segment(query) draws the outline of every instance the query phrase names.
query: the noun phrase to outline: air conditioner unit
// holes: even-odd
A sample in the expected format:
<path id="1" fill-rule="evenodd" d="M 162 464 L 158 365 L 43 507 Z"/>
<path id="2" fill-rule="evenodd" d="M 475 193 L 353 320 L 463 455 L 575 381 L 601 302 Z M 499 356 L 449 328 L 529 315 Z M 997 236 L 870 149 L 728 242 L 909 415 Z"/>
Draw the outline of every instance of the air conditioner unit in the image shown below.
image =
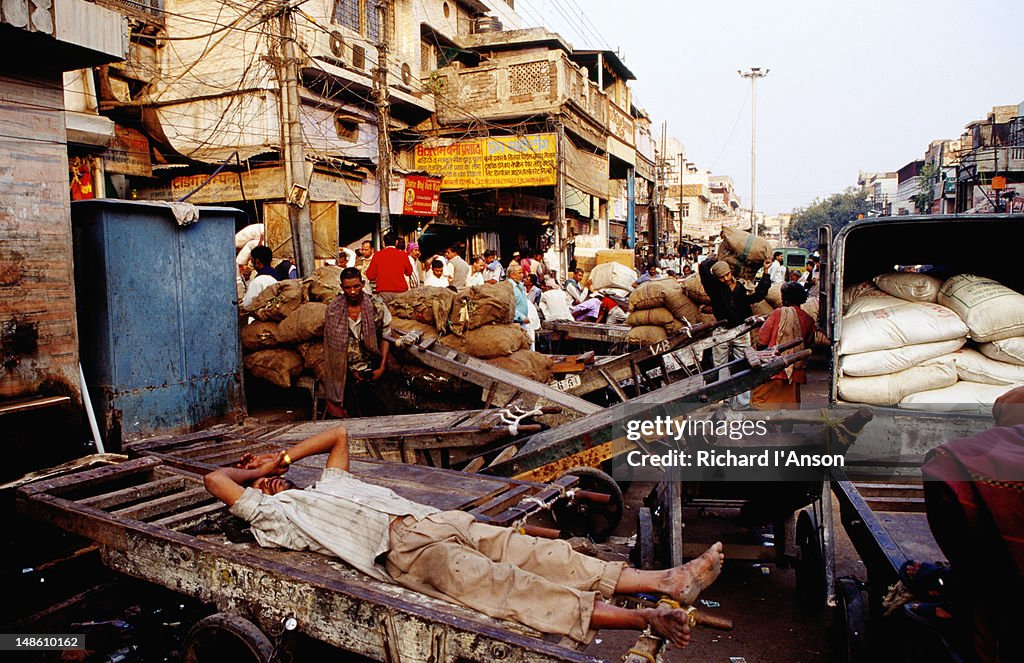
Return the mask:
<path id="1" fill-rule="evenodd" d="M 360 45 L 352 45 L 352 55 L 351 66 L 355 69 L 362 71 L 364 71 L 366 67 L 366 55 L 365 48 Z"/>
<path id="2" fill-rule="evenodd" d="M 346 44 L 343 36 L 339 31 L 335 30 L 329 34 L 329 40 L 328 44 L 329 50 L 334 57 L 341 62 L 345 62 L 345 54 Z"/>
<path id="3" fill-rule="evenodd" d="M 350 55 L 344 36 L 339 31 L 335 30 L 327 34 L 320 32 L 316 33 L 315 40 L 315 45 L 311 52 L 311 54 L 314 58 L 339 67 L 343 67 L 347 66 Z"/>
<path id="4" fill-rule="evenodd" d="M 407 62 L 401 64 L 400 73 L 401 84 L 411 91 L 414 80 L 411 65 Z"/>

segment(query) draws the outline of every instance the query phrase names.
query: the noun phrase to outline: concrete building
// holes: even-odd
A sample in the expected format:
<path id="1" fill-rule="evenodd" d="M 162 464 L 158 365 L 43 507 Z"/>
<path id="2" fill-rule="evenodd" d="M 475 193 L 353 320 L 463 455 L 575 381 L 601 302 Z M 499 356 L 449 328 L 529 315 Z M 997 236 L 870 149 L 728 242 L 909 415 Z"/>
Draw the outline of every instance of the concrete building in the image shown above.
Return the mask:
<path id="1" fill-rule="evenodd" d="M 858 175 L 858 185 L 867 193 L 867 199 L 875 213 L 880 216 L 887 216 L 892 214 L 892 206 L 896 198 L 898 183 L 898 172 L 872 172 L 860 171 Z"/>
<path id="2" fill-rule="evenodd" d="M 1024 212 L 1024 128 L 1024 102 L 1018 105 L 995 106 L 984 119 L 968 123 L 960 140 L 960 166 L 957 173 L 956 210 L 963 212 Z"/>
<path id="3" fill-rule="evenodd" d="M 4 414 L 15 413 L 44 397 L 70 397 L 60 416 L 46 412 L 44 423 L 66 422 L 72 431 L 81 420 L 82 405 L 73 264 L 69 190 L 73 182 L 80 190 L 92 187 L 92 174 L 88 166 L 73 175 L 69 169 L 68 146 L 81 128 L 75 108 L 65 106 L 64 72 L 108 63 L 124 58 L 128 48 L 122 15 L 84 0 L 59 0 L 52 3 L 4 3 L 0 17 L 0 40 L 4 57 L 0 66 L 0 125 L 0 147 L 4 185 L 0 193 L 0 402 Z M 6 415 L 3 420 L 5 433 L 18 450 L 17 461 L 61 440 L 51 440 L 43 424 L 36 428 L 31 442 L 47 442 L 32 449 L 18 444 L 17 425 Z"/>

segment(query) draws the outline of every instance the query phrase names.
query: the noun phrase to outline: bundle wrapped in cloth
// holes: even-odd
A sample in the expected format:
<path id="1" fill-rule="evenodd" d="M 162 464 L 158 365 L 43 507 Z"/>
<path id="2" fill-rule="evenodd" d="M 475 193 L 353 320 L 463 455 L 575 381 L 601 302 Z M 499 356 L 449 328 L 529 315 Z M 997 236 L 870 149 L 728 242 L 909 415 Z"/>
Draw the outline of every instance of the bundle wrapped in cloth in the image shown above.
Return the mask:
<path id="1" fill-rule="evenodd" d="M 733 275 L 737 278 L 752 280 L 756 277 L 757 272 L 763 268 L 765 261 L 771 257 L 773 252 L 769 243 L 763 238 L 744 231 L 732 228 L 722 228 L 721 235 L 723 241 L 719 248 L 717 259 L 726 262 L 732 267 Z"/>

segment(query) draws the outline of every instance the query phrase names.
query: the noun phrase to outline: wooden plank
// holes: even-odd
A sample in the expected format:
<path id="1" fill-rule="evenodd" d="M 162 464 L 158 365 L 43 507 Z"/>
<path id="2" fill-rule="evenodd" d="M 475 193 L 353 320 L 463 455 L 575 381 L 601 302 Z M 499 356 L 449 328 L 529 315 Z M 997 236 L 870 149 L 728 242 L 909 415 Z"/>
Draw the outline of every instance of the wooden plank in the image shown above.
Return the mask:
<path id="1" fill-rule="evenodd" d="M 12 414 L 50 407 L 69 405 L 72 400 L 67 396 L 51 396 L 51 397 L 20 399 L 12 401 L 8 401 L 0 405 L 0 416 L 8 414 Z"/>
<path id="2" fill-rule="evenodd" d="M 151 458 L 138 458 L 114 465 L 98 468 L 79 474 L 73 474 L 37 482 L 24 486 L 19 490 L 28 495 L 45 492 L 54 495 L 59 495 L 71 490 L 82 490 L 92 488 L 105 483 L 115 476 L 120 478 L 152 472 L 160 463 L 159 459 Z"/>
<path id="3" fill-rule="evenodd" d="M 624 342 L 630 329 L 629 325 L 617 325 L 600 323 L 589 323 L 562 321 L 544 321 L 541 328 L 561 333 L 565 339 L 594 341 L 612 343 Z"/>
<path id="4" fill-rule="evenodd" d="M 129 518 L 139 520 L 146 520 L 188 506 L 202 502 L 207 502 L 215 498 L 203 487 L 198 487 L 168 495 L 137 505 L 113 511 L 113 514 L 123 518 Z"/>
<path id="5" fill-rule="evenodd" d="M 109 509 L 120 505 L 161 495 L 182 488 L 185 480 L 180 476 L 171 476 L 142 484 L 80 500 L 77 503 L 101 509 Z"/>
<path id="6" fill-rule="evenodd" d="M 152 525 L 174 530 L 184 530 L 199 524 L 206 520 L 210 515 L 227 509 L 228 507 L 220 501 L 212 503 L 152 521 Z"/>
<path id="7" fill-rule="evenodd" d="M 493 366 L 473 357 L 448 349 L 443 352 L 430 350 L 413 345 L 405 345 L 404 349 L 421 362 L 430 367 L 447 372 L 455 377 L 486 388 L 493 382 L 497 381 L 507 389 L 517 390 L 539 399 L 539 403 L 549 403 L 563 407 L 563 413 L 574 413 L 581 416 L 600 411 L 601 407 L 570 394 L 566 394 L 543 384 Z M 387 337 L 393 344 L 398 339 Z"/>

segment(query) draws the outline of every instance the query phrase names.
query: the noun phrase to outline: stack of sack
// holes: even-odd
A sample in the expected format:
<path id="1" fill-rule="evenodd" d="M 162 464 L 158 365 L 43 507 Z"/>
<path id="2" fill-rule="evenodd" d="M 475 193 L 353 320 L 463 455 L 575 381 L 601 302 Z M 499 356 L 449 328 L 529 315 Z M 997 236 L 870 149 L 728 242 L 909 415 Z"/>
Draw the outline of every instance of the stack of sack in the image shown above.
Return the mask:
<path id="1" fill-rule="evenodd" d="M 1024 296 L 990 279 L 967 274 L 955 276 L 943 282 L 927 274 L 896 273 L 877 276 L 871 282 L 845 288 L 842 336 L 837 349 L 841 373 L 838 386 L 840 397 L 846 401 L 929 410 L 970 409 L 985 409 L 1000 395 L 1024 383 Z"/>
<path id="2" fill-rule="evenodd" d="M 658 342 L 698 322 L 700 315 L 699 308 L 685 293 L 681 284 L 674 279 L 666 278 L 644 283 L 631 293 L 629 297 L 630 312 L 626 322 L 631 328 L 627 335 L 627 341 L 636 344 L 649 344 Z"/>
<path id="3" fill-rule="evenodd" d="M 392 315 L 392 328 L 395 335 L 418 331 L 426 338 L 438 338 L 442 344 L 528 378 L 544 382 L 552 380 L 551 360 L 544 355 L 529 350 L 529 340 L 520 325 L 513 323 L 515 299 L 509 283 L 470 287 L 457 294 L 446 288 L 425 287 L 398 294 L 387 293 L 381 296 Z M 256 320 L 240 329 L 245 366 L 254 375 L 282 387 L 290 387 L 304 369 L 322 380 L 324 359 L 323 332 L 327 304 L 341 293 L 340 268 L 332 265 L 316 269 L 308 279 L 279 281 L 263 291 L 246 312 Z"/>
<path id="4" fill-rule="evenodd" d="M 515 297 L 511 284 L 503 282 L 496 284 L 487 284 L 464 289 L 456 293 L 444 288 L 425 287 L 387 296 L 385 301 L 393 317 L 392 327 L 396 335 L 418 331 L 424 339 L 438 338 L 438 343 L 536 381 L 547 382 L 552 378 L 550 358 L 529 349 L 530 341 L 520 324 L 514 323 Z"/>
<path id="5" fill-rule="evenodd" d="M 293 386 L 295 380 L 305 369 L 321 378 L 323 369 L 323 354 L 322 339 L 327 303 L 340 292 L 340 268 L 327 266 L 318 269 L 306 280 L 288 279 L 271 285 L 258 295 L 246 313 L 256 320 L 240 329 L 244 366 L 255 376 L 266 380 L 277 386 L 287 388 Z"/>
<path id="6" fill-rule="evenodd" d="M 763 238 L 741 230 L 729 228 L 723 228 L 721 235 L 723 240 L 719 248 L 717 259 L 728 263 L 732 268 L 733 274 L 737 279 L 754 280 L 758 271 L 762 269 L 765 262 L 774 254 L 770 244 Z"/>

